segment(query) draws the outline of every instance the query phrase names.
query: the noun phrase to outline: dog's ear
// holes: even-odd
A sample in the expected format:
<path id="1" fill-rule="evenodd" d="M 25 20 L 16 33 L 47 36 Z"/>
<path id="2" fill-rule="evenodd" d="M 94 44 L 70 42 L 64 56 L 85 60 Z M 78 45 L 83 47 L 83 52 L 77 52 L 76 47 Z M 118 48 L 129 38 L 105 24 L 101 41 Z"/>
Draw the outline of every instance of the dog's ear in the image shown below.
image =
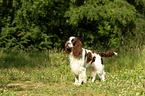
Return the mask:
<path id="1" fill-rule="evenodd" d="M 76 36 L 72 42 L 74 47 L 73 48 L 73 54 L 76 58 L 77 57 L 82 55 L 82 43 L 78 38 L 77 40 Z"/>

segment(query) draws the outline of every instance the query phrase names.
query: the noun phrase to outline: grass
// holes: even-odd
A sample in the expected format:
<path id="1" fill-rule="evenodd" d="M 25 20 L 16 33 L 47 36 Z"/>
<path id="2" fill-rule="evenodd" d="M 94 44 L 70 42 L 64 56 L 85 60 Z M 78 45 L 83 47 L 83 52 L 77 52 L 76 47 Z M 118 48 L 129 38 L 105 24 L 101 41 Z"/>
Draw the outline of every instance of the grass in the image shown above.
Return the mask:
<path id="1" fill-rule="evenodd" d="M 88 81 L 87 83 L 80 86 L 77 86 L 73 85 L 74 81 L 74 77 L 70 70 L 68 57 L 63 51 L 61 52 L 54 51 L 36 52 L 26 52 L 22 51 L 16 52 L 5 52 L 1 51 L 0 58 L 0 95 L 5 96 L 31 96 L 29 95 L 36 96 L 47 96 L 51 95 L 58 96 L 79 96 L 77 95 L 86 96 L 121 96 L 135 96 L 133 95 L 144 96 L 145 94 L 145 72 L 144 70 L 145 66 L 144 54 L 139 54 L 143 52 L 139 52 L 139 50 L 136 51 L 130 52 L 123 54 L 119 53 L 119 56 L 111 58 L 104 58 L 104 62 L 106 74 L 106 80 L 105 82 L 97 80 L 93 84 L 91 81 L 91 77 L 89 77 L 89 72 L 87 72 L 88 77 Z"/>

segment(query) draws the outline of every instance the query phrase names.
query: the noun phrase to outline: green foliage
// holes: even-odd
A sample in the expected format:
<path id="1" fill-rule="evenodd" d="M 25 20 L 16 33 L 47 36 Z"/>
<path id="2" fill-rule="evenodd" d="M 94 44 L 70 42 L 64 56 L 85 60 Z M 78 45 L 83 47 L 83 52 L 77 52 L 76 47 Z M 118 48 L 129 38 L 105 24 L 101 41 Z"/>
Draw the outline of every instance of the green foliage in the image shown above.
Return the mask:
<path id="1" fill-rule="evenodd" d="M 48 0 L 1 0 L 0 7 L 0 47 L 6 50 L 9 49 L 15 50 L 19 49 L 28 50 L 41 50 L 48 49 L 56 47 L 57 48 L 64 48 L 64 45 L 69 36 L 77 36 L 84 43 L 84 47 L 91 49 L 98 49 L 98 48 L 106 50 L 112 48 L 118 49 L 121 47 L 128 50 L 129 48 L 133 46 L 138 42 L 135 41 L 141 41 L 144 39 L 138 39 L 137 36 L 144 37 L 144 32 L 143 34 L 145 22 L 144 15 L 144 4 L 145 6 L 144 0 L 135 0 L 131 1 L 127 0 L 52 0 L 54 1 Z M 143 40 L 142 44 L 138 44 L 139 46 L 144 44 Z M 131 43 L 136 42 L 133 44 Z"/>
<path id="2" fill-rule="evenodd" d="M 61 27 L 60 29 L 56 29 L 65 24 L 61 22 L 64 20 L 59 18 L 63 18 L 63 15 L 65 8 L 67 1 L 61 1 L 57 0 L 53 1 L 43 0 L 33 0 L 35 1 L 27 0 L 29 1 L 25 0 L 3 0 L 2 5 L 2 12 L 1 10 L 2 16 L 2 27 L 0 37 L 0 46 L 7 50 L 8 49 L 15 49 L 13 50 L 20 49 L 24 49 L 24 50 L 28 49 L 32 50 L 37 49 L 41 50 L 45 49 L 49 49 L 53 47 L 57 40 L 58 39 L 60 38 L 59 35 L 61 36 L 62 33 L 57 36 L 54 34 L 59 33 L 60 33 Z M 8 7 L 11 9 L 6 9 Z M 55 41 L 54 38 L 57 38 Z"/>
<path id="3" fill-rule="evenodd" d="M 93 2 L 90 0 L 87 1 L 82 6 L 76 7 L 72 6 L 69 11 L 66 12 L 65 16 L 70 18 L 69 19 L 68 23 L 69 23 L 76 26 L 78 29 L 79 30 L 80 28 L 84 29 L 85 33 L 81 33 L 83 34 L 89 38 L 91 38 L 92 40 L 92 37 L 89 37 L 88 32 L 89 31 L 90 31 L 89 34 L 93 34 L 93 39 L 94 37 L 93 41 L 97 43 L 101 43 L 108 42 L 104 44 L 102 45 L 104 46 L 109 46 L 105 44 L 107 44 L 109 43 L 110 48 L 112 46 L 120 46 L 120 42 L 122 35 L 123 34 L 128 35 L 127 31 L 133 31 L 131 30 L 134 26 L 136 16 L 136 12 L 135 8 L 127 3 L 126 1 L 116 0 L 111 1 L 107 0 L 99 0 L 101 1 L 96 0 Z M 104 39 L 106 40 L 101 40 Z"/>
<path id="4" fill-rule="evenodd" d="M 139 12 L 145 15 L 145 0 L 125 0 L 127 1 L 131 4 L 133 4 Z"/>

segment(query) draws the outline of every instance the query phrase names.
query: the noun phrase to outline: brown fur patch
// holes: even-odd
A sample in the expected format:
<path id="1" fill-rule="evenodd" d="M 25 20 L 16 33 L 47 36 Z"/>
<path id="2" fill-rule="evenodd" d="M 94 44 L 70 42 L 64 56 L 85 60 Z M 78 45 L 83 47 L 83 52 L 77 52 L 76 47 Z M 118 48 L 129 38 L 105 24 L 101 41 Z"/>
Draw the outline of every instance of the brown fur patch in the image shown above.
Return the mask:
<path id="1" fill-rule="evenodd" d="M 101 57 L 110 57 L 115 56 L 115 53 L 112 51 L 108 51 L 105 53 L 99 53 Z"/>
<path id="2" fill-rule="evenodd" d="M 73 46 L 72 52 L 73 50 L 73 55 L 76 57 L 78 57 L 82 55 L 82 42 L 78 39 L 75 37 L 74 41 L 73 39 L 72 41 L 74 48 Z"/>
<path id="3" fill-rule="evenodd" d="M 93 58 L 92 57 L 92 53 L 88 52 L 86 55 L 87 59 L 87 63 L 89 63 Z"/>

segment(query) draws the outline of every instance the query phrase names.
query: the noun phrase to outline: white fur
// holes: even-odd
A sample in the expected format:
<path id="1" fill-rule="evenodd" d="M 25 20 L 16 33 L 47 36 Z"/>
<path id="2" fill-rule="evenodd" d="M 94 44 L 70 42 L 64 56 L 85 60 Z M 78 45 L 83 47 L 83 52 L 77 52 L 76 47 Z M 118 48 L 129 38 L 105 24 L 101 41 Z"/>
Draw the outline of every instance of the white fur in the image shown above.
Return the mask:
<path id="1" fill-rule="evenodd" d="M 101 58 L 101 56 L 95 53 L 92 54 L 96 57 L 95 62 L 94 61 L 91 65 L 90 63 L 90 66 L 88 66 L 89 71 L 92 77 L 93 77 L 92 82 L 94 82 L 96 78 L 97 73 L 98 75 L 99 76 L 101 80 L 105 81 L 105 76 L 104 65 L 102 65 Z"/>
<path id="2" fill-rule="evenodd" d="M 86 69 L 84 66 L 85 63 L 84 56 L 85 58 L 84 54 L 85 56 L 84 52 L 85 52 L 83 48 L 82 56 L 83 54 L 82 58 L 77 58 L 73 56 L 72 51 L 69 56 L 70 60 L 70 64 L 71 70 L 74 74 L 75 78 L 75 83 L 73 84 L 77 85 L 81 85 L 82 82 L 86 83 L 87 82 Z"/>
<path id="3" fill-rule="evenodd" d="M 70 37 L 68 41 L 68 47 L 72 48 L 73 46 L 73 45 L 71 41 L 72 41 L 72 39 L 76 38 L 74 37 Z"/>
<path id="4" fill-rule="evenodd" d="M 77 58 L 73 56 L 72 51 L 69 56 L 70 62 L 71 71 L 74 73 L 75 79 L 75 83 L 73 84 L 77 85 L 81 85 L 82 82 L 86 83 L 87 81 L 86 69 L 87 67 L 89 71 L 92 77 L 93 77 L 92 82 L 94 82 L 96 78 L 97 73 L 101 80 L 102 79 L 104 82 L 105 80 L 105 76 L 104 65 L 102 65 L 101 60 L 101 59 L 100 55 L 99 55 L 95 53 L 93 53 L 92 52 L 93 51 L 88 50 L 84 49 L 82 47 L 82 56 L 81 58 Z M 96 57 L 95 62 L 94 62 L 91 64 L 87 64 L 86 61 L 85 54 L 85 50 L 86 50 L 87 53 L 90 52 L 92 53 L 92 54 L 92 55 Z"/>
<path id="5" fill-rule="evenodd" d="M 118 54 L 115 52 L 114 53 L 117 57 Z"/>
<path id="6" fill-rule="evenodd" d="M 94 82 L 96 78 L 97 73 L 101 80 L 102 79 L 104 82 L 105 80 L 105 76 L 104 65 L 102 65 L 101 58 L 101 56 L 100 55 L 96 53 L 92 53 L 92 52 L 93 51 L 82 48 L 82 56 L 78 57 L 76 57 L 72 54 L 74 53 L 72 51 L 69 55 L 70 63 L 71 72 L 72 71 L 75 77 L 75 83 L 73 84 L 77 85 L 81 85 L 82 82 L 86 83 L 87 81 L 86 68 L 88 69 L 92 77 L 93 77 L 92 82 Z M 94 62 L 91 62 L 91 61 L 88 63 L 86 62 L 87 58 L 85 58 L 86 51 L 88 53 L 90 52 L 94 58 L 95 57 L 96 57 Z M 76 37 L 70 37 L 68 41 L 67 42 L 68 45 L 66 45 L 70 48 L 72 48 L 73 47 L 72 40 L 73 39 Z"/>

